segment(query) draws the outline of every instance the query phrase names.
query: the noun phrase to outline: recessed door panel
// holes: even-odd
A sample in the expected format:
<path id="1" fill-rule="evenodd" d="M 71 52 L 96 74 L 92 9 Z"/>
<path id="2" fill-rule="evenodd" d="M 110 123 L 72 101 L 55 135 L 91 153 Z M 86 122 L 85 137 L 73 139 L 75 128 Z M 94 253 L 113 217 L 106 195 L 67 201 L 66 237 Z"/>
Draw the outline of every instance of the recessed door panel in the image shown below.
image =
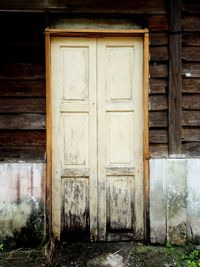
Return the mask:
<path id="1" fill-rule="evenodd" d="M 131 231 L 133 227 L 134 217 L 133 219 L 134 211 L 134 206 L 133 204 L 134 198 L 133 194 L 134 190 L 133 185 L 134 180 L 132 176 L 109 176 L 107 179 L 107 219 L 108 231 L 111 230 L 115 230 L 126 229 Z"/>
<path id="2" fill-rule="evenodd" d="M 74 166 L 79 167 L 81 166 L 88 167 L 88 152 L 89 148 L 88 121 L 88 113 L 67 113 L 63 116 L 64 122 L 63 142 L 64 150 L 64 160 L 63 165 Z"/>
<path id="3" fill-rule="evenodd" d="M 64 99 L 69 100 L 81 100 L 83 101 L 88 99 L 89 89 L 89 48 L 87 47 L 78 47 L 76 48 L 63 46 L 65 47 L 61 47 L 61 50 L 63 62 L 62 71 L 61 75 L 63 78 L 62 83 L 63 81 L 63 85 Z"/>
<path id="4" fill-rule="evenodd" d="M 107 112 L 107 164 L 110 165 L 120 166 L 123 165 L 128 165 L 133 164 L 133 156 L 134 158 L 133 149 L 133 112 L 126 112 L 118 111 L 116 112 Z"/>
<path id="5" fill-rule="evenodd" d="M 63 201 L 62 205 L 63 223 L 62 228 L 63 228 L 65 232 L 69 231 L 85 231 L 89 225 L 89 193 L 88 188 L 89 190 L 88 179 L 86 178 L 77 177 L 75 178 L 67 178 L 62 180 L 62 187 L 63 193 L 62 197 Z"/>
<path id="6" fill-rule="evenodd" d="M 112 100 L 130 100 L 132 97 L 132 87 L 134 78 L 133 75 L 133 47 L 122 47 L 115 45 L 117 46 L 108 46 L 106 50 L 106 57 L 108 69 L 108 87 L 109 99 Z"/>

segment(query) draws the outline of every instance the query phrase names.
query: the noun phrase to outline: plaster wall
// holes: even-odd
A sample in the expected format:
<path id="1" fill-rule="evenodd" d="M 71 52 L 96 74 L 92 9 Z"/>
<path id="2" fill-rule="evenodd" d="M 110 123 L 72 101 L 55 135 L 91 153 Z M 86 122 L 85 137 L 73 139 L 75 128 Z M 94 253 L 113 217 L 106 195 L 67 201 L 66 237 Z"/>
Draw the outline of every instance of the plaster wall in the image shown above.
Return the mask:
<path id="1" fill-rule="evenodd" d="M 150 162 L 150 239 L 152 243 L 159 243 L 163 244 L 167 241 L 173 244 L 182 244 L 188 241 L 192 241 L 196 242 L 200 241 L 200 159 L 151 159 Z"/>
<path id="2" fill-rule="evenodd" d="M 1 183 L 0 190 L 0 242 L 6 243 L 8 247 L 22 246 L 31 247 L 37 246 L 41 243 L 44 236 L 44 202 L 45 196 L 44 187 L 45 167 L 45 163 L 0 163 L 0 179 Z"/>

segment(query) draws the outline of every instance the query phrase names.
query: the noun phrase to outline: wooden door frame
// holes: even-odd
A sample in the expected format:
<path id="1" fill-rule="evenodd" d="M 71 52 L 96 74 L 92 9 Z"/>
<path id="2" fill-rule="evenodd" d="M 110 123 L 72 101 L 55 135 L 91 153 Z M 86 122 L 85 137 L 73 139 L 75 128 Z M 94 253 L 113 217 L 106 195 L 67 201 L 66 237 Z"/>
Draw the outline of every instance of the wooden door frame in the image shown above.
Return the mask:
<path id="1" fill-rule="evenodd" d="M 52 227 L 52 116 L 51 109 L 52 111 L 51 86 L 51 37 L 91 37 L 95 38 L 110 37 L 134 37 L 138 36 L 143 37 L 143 116 L 144 120 L 143 145 L 144 150 L 143 153 L 143 166 L 144 170 L 143 177 L 144 206 L 144 237 L 146 242 L 150 241 L 149 240 L 149 172 L 149 134 L 148 111 L 148 93 L 149 71 L 149 33 L 148 29 L 132 29 L 134 30 L 126 29 L 51 29 L 47 28 L 45 31 L 45 45 L 46 67 L 46 143 L 47 141 L 46 150 L 47 165 L 46 168 L 46 213 L 45 232 L 47 237 L 53 238 Z"/>

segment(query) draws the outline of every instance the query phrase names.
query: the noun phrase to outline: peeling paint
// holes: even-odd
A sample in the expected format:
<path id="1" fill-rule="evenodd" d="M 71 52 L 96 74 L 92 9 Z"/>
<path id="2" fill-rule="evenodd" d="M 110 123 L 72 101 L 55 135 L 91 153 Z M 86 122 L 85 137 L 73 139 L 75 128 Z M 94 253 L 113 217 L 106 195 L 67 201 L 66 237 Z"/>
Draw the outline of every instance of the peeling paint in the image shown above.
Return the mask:
<path id="1" fill-rule="evenodd" d="M 16 231 L 20 231 L 21 228 L 25 226 L 29 217 L 31 213 L 31 205 L 24 200 L 23 202 L 19 204 L 15 203 L 3 202 L 0 203 L 0 234 L 1 238 L 12 237 L 13 237 L 13 233 Z"/>

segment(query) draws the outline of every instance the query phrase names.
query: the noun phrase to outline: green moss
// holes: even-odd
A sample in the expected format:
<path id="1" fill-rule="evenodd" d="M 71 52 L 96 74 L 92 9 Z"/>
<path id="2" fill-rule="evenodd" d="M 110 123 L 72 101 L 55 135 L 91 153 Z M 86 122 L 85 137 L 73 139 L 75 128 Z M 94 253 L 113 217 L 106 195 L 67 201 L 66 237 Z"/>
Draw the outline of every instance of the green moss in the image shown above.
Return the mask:
<path id="1" fill-rule="evenodd" d="M 154 247 L 149 245 L 144 245 L 142 244 L 136 247 L 136 252 L 140 254 L 141 252 L 141 254 L 148 253 L 152 252 L 154 249 Z"/>
<path id="2" fill-rule="evenodd" d="M 132 253 L 132 257 L 137 257 L 140 261 L 142 265 L 140 266 L 146 266 L 163 267 L 167 265 L 167 266 L 188 267 L 200 267 L 198 260 L 199 254 L 197 250 L 195 252 L 194 247 L 192 244 L 188 244 L 184 246 L 175 246 L 168 242 L 165 246 L 152 246 L 148 245 L 146 246 L 141 244 L 136 246 Z"/>

